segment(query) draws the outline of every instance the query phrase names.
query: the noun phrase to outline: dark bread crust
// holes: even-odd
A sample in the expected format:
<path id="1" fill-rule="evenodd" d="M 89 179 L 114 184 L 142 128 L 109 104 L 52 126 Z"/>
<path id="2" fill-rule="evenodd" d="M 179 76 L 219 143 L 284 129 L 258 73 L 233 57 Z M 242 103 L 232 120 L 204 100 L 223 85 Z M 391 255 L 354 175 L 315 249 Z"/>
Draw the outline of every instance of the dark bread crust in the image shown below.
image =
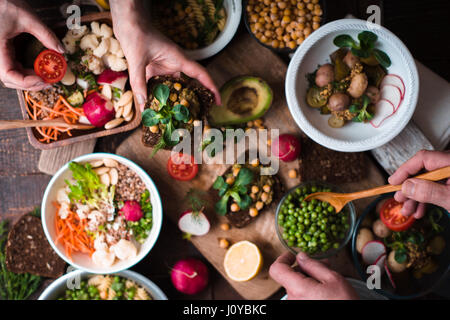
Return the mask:
<path id="1" fill-rule="evenodd" d="M 215 100 L 214 95 L 211 91 L 200 84 L 197 80 L 185 77 L 176 78 L 171 76 L 155 76 L 149 80 L 147 85 L 148 91 L 148 97 L 147 101 L 145 105 L 145 109 L 149 108 L 150 103 L 154 97 L 152 93 L 155 86 L 165 81 L 178 82 L 183 86 L 193 91 L 197 95 L 200 105 L 200 113 L 198 119 L 199 120 L 205 121 L 210 107 L 213 105 Z M 161 137 L 162 133 L 160 132 L 156 133 L 152 133 L 149 128 L 150 127 L 143 126 L 142 143 L 147 147 L 153 147 L 157 144 Z M 164 149 L 171 149 L 173 148 L 167 145 Z"/>
<path id="2" fill-rule="evenodd" d="M 29 273 L 43 277 L 56 278 L 64 274 L 66 264 L 56 253 L 52 248 L 46 238 L 42 227 L 41 220 L 37 217 L 25 214 L 14 224 L 9 233 L 6 245 L 6 265 L 9 270 L 15 273 Z"/>

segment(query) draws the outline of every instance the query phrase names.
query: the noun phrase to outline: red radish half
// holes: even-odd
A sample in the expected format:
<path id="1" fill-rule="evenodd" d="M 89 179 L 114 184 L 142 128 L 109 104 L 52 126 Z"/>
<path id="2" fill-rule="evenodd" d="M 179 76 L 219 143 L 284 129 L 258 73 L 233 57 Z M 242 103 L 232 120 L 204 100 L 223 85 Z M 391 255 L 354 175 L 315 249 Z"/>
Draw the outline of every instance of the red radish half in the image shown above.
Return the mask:
<path id="1" fill-rule="evenodd" d="M 126 71 L 118 72 L 114 71 L 110 69 L 106 69 L 98 76 L 97 81 L 98 84 L 103 85 L 107 84 L 111 86 L 119 89 L 123 91 L 125 87 L 125 85 L 128 79 L 128 75 Z"/>
<path id="2" fill-rule="evenodd" d="M 382 242 L 378 240 L 373 240 L 368 242 L 364 245 L 364 246 L 362 250 L 362 258 L 363 260 L 366 264 L 371 265 L 375 264 L 380 257 L 384 254 L 385 256 L 386 252 L 386 248 L 383 242 Z"/>
<path id="3" fill-rule="evenodd" d="M 381 88 L 385 86 L 386 85 L 393 85 L 399 88 L 401 92 L 401 98 L 403 99 L 406 89 L 403 81 L 401 77 L 395 74 L 389 74 L 385 76 L 380 84 L 380 86 Z"/>
<path id="4" fill-rule="evenodd" d="M 205 264 L 197 259 L 189 258 L 190 259 L 179 260 L 174 266 L 171 272 L 171 279 L 173 284 L 177 290 L 183 293 L 192 295 L 198 293 L 207 287 L 209 277 L 209 273 L 207 268 Z"/>
<path id="5" fill-rule="evenodd" d="M 142 208 L 138 202 L 133 200 L 127 200 L 124 204 L 124 206 L 120 209 L 119 213 L 123 215 L 127 221 L 131 221 L 135 222 L 140 220 L 143 216 Z"/>
<path id="6" fill-rule="evenodd" d="M 115 110 L 113 105 L 111 101 L 101 94 L 97 92 L 94 92 L 87 96 L 85 103 L 83 105 L 83 110 L 87 118 L 91 124 L 97 127 L 101 127 L 111 120 L 115 118 Z"/>
<path id="7" fill-rule="evenodd" d="M 373 127 L 378 128 L 379 128 L 384 121 L 395 113 L 395 108 L 393 104 L 389 100 L 381 99 L 377 102 L 376 107 L 375 115 L 374 116 L 370 122 Z"/>
<path id="8" fill-rule="evenodd" d="M 395 281 L 394 283 L 393 277 L 389 269 L 386 261 L 385 260 L 384 268 L 386 271 L 386 273 L 390 282 L 394 289 L 396 288 Z"/>
<path id="9" fill-rule="evenodd" d="M 195 214 L 190 210 L 183 212 L 178 221 L 178 226 L 181 231 L 197 236 L 201 236 L 207 234 L 210 228 L 210 223 L 206 216 L 203 212 L 196 212 Z"/>
<path id="10" fill-rule="evenodd" d="M 394 85 L 393 85 L 388 84 L 382 87 L 381 88 L 380 95 L 381 99 L 387 100 L 391 102 L 394 106 L 394 111 L 396 111 L 400 105 L 402 101 L 403 100 L 402 95 L 400 88 Z"/>
<path id="11" fill-rule="evenodd" d="M 289 134 L 282 134 L 273 141 L 271 150 L 273 155 L 277 157 L 281 160 L 285 162 L 289 162 L 297 159 L 301 149 L 300 141 L 294 136 Z"/>

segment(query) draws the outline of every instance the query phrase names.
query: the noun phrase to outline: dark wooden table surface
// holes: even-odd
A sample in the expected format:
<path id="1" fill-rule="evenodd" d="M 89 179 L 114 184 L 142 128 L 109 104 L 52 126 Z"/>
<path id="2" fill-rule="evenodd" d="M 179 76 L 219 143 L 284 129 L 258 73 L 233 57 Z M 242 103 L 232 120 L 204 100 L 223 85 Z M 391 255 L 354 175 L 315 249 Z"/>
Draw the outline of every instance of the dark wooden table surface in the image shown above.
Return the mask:
<path id="1" fill-rule="evenodd" d="M 342 18 L 349 13 L 363 19 L 367 17 L 366 9 L 369 4 L 378 4 L 382 10 L 383 24 L 400 37 L 411 51 L 414 57 L 447 80 L 450 79 L 449 43 L 446 36 L 449 29 L 448 11 L 450 13 L 450 2 L 446 0 L 441 1 L 435 0 L 387 0 L 383 1 L 353 0 L 326 0 L 328 21 Z M 0 132 L 0 219 L 8 219 L 12 220 L 40 205 L 44 190 L 51 177 L 41 173 L 37 167 L 40 151 L 30 147 L 24 128 Z M 187 297 L 177 292 L 170 283 L 170 267 L 177 260 L 187 256 L 202 257 L 188 241 L 183 240 L 177 227 L 167 219 L 164 219 L 162 231 L 158 241 L 148 256 L 132 269 L 145 275 L 158 284 L 170 299 L 237 299 L 241 298 L 221 276 L 210 266 L 211 280 L 208 289 L 194 297 Z M 20 119 L 21 116 L 15 90 L 0 88 L 0 119 Z M 95 151 L 114 152 L 120 143 L 129 134 L 125 133 L 116 136 L 103 138 L 98 141 Z M 59 14 L 55 1 L 33 1 L 33 5 L 44 19 Z M 285 293 L 281 290 L 271 298 L 278 299 Z M 242 25 L 238 32 L 246 32 Z"/>

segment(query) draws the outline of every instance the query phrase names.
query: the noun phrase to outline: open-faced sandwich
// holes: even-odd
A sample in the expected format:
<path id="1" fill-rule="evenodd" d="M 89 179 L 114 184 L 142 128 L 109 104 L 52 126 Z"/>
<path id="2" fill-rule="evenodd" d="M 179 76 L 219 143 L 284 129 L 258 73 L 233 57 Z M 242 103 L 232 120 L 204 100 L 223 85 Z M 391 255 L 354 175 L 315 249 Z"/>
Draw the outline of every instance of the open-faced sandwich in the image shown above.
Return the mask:
<path id="1" fill-rule="evenodd" d="M 212 188 L 218 190 L 219 199 L 215 205 L 215 211 L 221 215 L 225 215 L 231 224 L 236 227 L 241 228 L 247 225 L 257 217 L 258 217 L 260 212 L 271 205 L 280 193 L 282 187 L 278 177 L 274 175 L 261 175 L 261 165 L 257 159 L 248 164 L 241 165 L 235 164 L 222 176 L 217 177 Z"/>
<path id="2" fill-rule="evenodd" d="M 181 141 L 180 137 L 176 138 L 172 137 L 172 133 L 177 129 L 185 129 L 192 133 L 194 126 L 199 126 L 206 117 L 208 110 L 214 103 L 214 96 L 212 92 L 204 87 L 195 80 L 182 78 L 176 78 L 168 76 L 156 76 L 149 81 L 149 96 L 142 115 L 143 131 L 142 141 L 145 146 L 154 147 L 153 154 L 162 149 L 169 149 L 176 145 Z"/>

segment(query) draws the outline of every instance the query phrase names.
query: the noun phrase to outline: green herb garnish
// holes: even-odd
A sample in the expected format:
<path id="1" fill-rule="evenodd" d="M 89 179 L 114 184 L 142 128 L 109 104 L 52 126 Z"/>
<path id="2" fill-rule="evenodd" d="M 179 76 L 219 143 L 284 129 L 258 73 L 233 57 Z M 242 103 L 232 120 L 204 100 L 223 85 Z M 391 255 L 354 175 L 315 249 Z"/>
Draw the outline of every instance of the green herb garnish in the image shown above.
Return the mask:
<path id="1" fill-rule="evenodd" d="M 384 68 L 388 68 L 391 64 L 391 61 L 389 57 L 386 53 L 381 50 L 375 48 L 375 44 L 378 38 L 377 35 L 369 31 L 364 31 L 360 33 L 359 32 L 358 37 L 359 43 L 353 39 L 350 35 L 345 34 L 334 37 L 333 43 L 337 46 L 341 48 L 350 48 L 351 52 L 356 56 L 365 59 L 370 58 L 372 55 Z"/>
<path id="2" fill-rule="evenodd" d="M 221 198 L 215 205 L 215 211 L 221 215 L 225 215 L 227 212 L 227 206 L 229 198 L 232 197 L 241 209 L 247 209 L 250 205 L 252 201 L 250 197 L 247 193 L 247 185 L 251 183 L 253 179 L 254 175 L 250 169 L 246 168 L 241 168 L 233 184 L 227 184 L 222 176 L 217 177 L 213 185 L 213 188 L 219 191 L 219 195 Z"/>
<path id="3" fill-rule="evenodd" d="M 152 228 L 153 223 L 152 218 L 152 212 L 153 208 L 150 199 L 150 194 L 148 190 L 147 190 L 141 194 L 140 205 L 143 212 L 143 217 L 138 221 L 133 222 L 128 220 L 127 225 L 133 232 L 135 238 L 139 243 L 143 243 L 148 236 Z"/>
<path id="4" fill-rule="evenodd" d="M 367 109 L 370 103 L 370 98 L 363 94 L 362 99 L 362 106 L 359 105 L 355 103 L 351 105 L 350 104 L 349 111 L 352 113 L 356 114 L 352 120 L 352 121 L 357 122 L 363 122 L 370 121 L 373 117 L 374 115 L 370 113 Z"/>

